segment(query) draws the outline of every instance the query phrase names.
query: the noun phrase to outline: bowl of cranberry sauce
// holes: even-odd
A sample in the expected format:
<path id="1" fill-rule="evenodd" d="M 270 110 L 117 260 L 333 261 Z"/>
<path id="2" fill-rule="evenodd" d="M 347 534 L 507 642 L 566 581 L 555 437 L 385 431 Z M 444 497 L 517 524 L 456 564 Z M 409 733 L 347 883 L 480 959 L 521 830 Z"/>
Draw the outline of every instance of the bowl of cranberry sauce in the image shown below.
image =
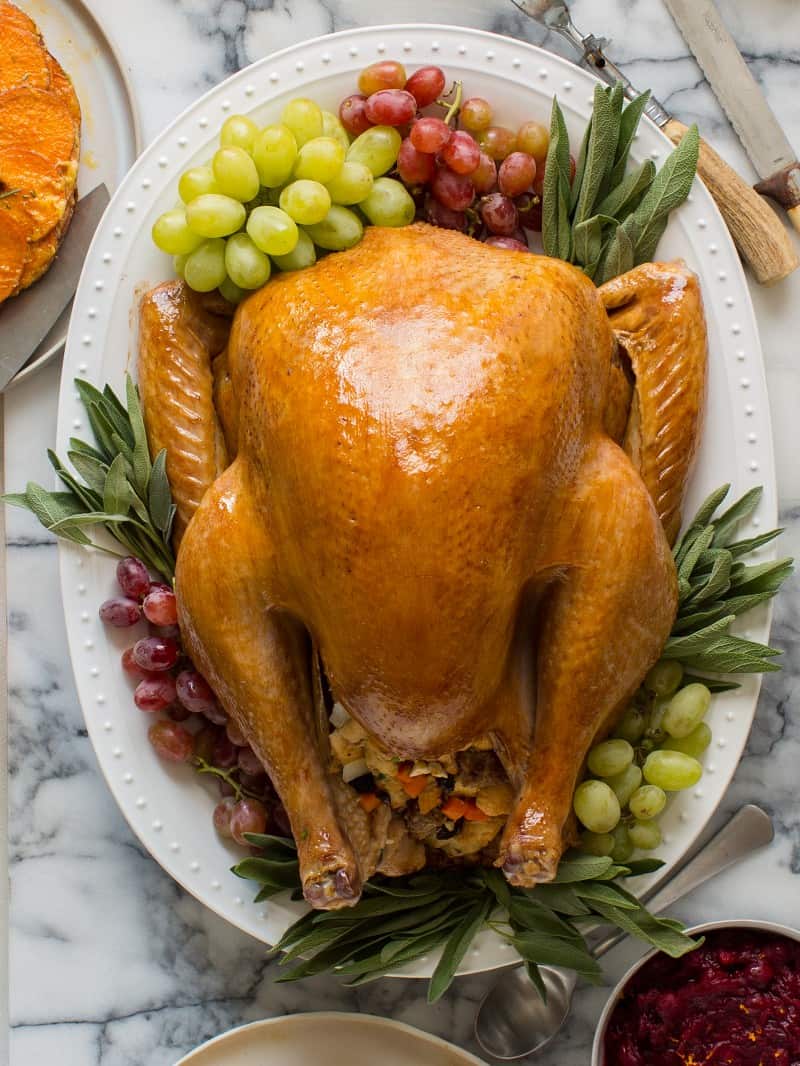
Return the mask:
<path id="1" fill-rule="evenodd" d="M 705 938 L 702 946 L 676 960 L 660 952 L 650 952 L 626 974 L 613 993 L 600 1020 L 593 1047 L 593 1066 L 800 1066 L 800 931 L 767 923 L 745 921 L 733 923 L 712 923 L 689 930 Z"/>

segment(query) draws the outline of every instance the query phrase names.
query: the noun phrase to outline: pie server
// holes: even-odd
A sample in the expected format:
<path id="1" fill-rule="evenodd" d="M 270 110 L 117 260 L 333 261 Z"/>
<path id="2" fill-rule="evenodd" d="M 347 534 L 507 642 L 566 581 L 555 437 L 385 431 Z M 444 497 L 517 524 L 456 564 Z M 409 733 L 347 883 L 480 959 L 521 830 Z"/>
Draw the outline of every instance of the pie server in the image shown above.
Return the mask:
<path id="1" fill-rule="evenodd" d="M 800 261 L 790 236 L 779 217 L 766 201 L 731 168 L 705 141 L 701 139 L 698 172 L 718 206 L 736 246 L 760 283 L 772 284 L 784 278 L 800 265 Z M 633 98 L 637 92 L 627 77 L 608 59 L 603 50 L 607 41 L 593 35 L 583 36 L 574 26 L 565 0 L 511 0 L 521 11 L 560 35 L 579 53 L 578 63 L 609 84 L 622 83 L 626 97 Z M 674 118 L 652 95 L 644 112 L 677 144 L 687 127 Z M 666 0 L 673 15 L 678 7 L 687 10 L 712 6 L 709 0 Z M 774 190 L 760 189 L 774 196 Z"/>
<path id="2" fill-rule="evenodd" d="M 71 223 L 54 261 L 44 276 L 24 292 L 5 301 L 0 307 L 0 392 L 4 391 L 15 375 L 25 364 L 74 295 L 87 251 L 100 219 L 109 201 L 109 193 L 105 185 L 100 184 L 77 203 Z"/>

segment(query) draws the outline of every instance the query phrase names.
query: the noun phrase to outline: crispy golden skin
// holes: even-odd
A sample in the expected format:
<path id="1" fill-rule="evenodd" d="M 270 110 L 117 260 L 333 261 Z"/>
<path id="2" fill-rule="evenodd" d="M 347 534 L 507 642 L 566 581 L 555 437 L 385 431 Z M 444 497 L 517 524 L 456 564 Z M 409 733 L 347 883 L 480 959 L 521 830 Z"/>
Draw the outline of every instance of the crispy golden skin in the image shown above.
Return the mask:
<path id="1" fill-rule="evenodd" d="M 310 648 L 318 648 L 334 696 L 386 750 L 403 757 L 436 758 L 490 734 L 517 793 L 497 859 L 511 881 L 528 886 L 553 876 L 563 847 L 573 789 L 589 746 L 609 725 L 660 652 L 677 610 L 676 579 L 669 544 L 637 463 L 655 490 L 669 483 L 665 516 L 677 515 L 683 483 L 660 467 L 649 437 L 662 431 L 659 411 L 692 434 L 702 395 L 701 373 L 674 404 L 651 407 L 641 390 L 657 391 L 659 369 L 675 384 L 664 361 L 640 357 L 650 335 L 679 355 L 675 330 L 693 347 L 693 366 L 705 365 L 705 337 L 698 299 L 668 306 L 670 287 L 648 289 L 651 312 L 632 343 L 629 323 L 619 332 L 635 370 L 639 429 L 624 429 L 630 388 L 600 293 L 579 271 L 557 260 L 490 248 L 460 235 L 420 225 L 398 230 L 369 229 L 358 247 L 271 282 L 239 307 L 228 346 L 223 421 L 237 440 L 237 458 L 204 495 L 179 548 L 177 580 L 181 625 L 188 650 L 268 767 L 293 823 L 306 895 L 316 907 L 346 906 L 357 900 L 365 867 L 363 831 L 349 825 L 328 774 L 315 720 Z M 176 451 L 188 468 L 192 441 L 203 472 L 220 433 L 203 386 L 193 438 L 180 438 Z M 172 457 L 167 421 L 149 403 L 186 405 L 187 387 L 166 369 L 144 410 Z M 660 266 L 660 278 L 691 279 L 683 267 Z M 626 440 L 630 456 L 609 435 Z M 210 359 L 199 374 L 210 381 Z"/>

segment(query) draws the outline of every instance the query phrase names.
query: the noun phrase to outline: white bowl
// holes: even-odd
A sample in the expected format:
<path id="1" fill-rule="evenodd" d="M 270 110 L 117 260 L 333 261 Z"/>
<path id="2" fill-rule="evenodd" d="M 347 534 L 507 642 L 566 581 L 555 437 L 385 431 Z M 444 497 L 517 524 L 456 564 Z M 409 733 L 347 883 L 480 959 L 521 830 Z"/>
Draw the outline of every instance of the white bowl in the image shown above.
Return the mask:
<path id="1" fill-rule="evenodd" d="M 599 1019 L 592 1049 L 591 1066 L 603 1066 L 602 1053 L 606 1030 L 612 1014 L 625 988 L 637 972 L 659 952 L 656 948 L 647 953 L 626 972 L 614 988 Z M 739 920 L 727 920 L 705 923 L 687 929 L 688 935 L 696 935 L 727 928 L 737 928 L 754 929 L 783 936 L 800 942 L 800 930 L 784 925 L 757 920 L 743 919 Z"/>

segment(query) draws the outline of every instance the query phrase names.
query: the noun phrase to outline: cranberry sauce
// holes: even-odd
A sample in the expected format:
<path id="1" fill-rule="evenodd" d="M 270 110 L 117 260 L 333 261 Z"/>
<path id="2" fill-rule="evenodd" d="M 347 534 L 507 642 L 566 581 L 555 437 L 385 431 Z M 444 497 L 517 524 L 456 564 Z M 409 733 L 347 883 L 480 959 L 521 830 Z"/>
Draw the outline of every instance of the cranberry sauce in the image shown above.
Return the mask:
<path id="1" fill-rule="evenodd" d="M 796 1066 L 800 1061 L 800 942 L 765 931 L 735 927 L 710 931 L 703 946 L 677 960 L 658 953 L 629 980 L 610 1018 L 605 1037 L 603 1066 Z"/>

